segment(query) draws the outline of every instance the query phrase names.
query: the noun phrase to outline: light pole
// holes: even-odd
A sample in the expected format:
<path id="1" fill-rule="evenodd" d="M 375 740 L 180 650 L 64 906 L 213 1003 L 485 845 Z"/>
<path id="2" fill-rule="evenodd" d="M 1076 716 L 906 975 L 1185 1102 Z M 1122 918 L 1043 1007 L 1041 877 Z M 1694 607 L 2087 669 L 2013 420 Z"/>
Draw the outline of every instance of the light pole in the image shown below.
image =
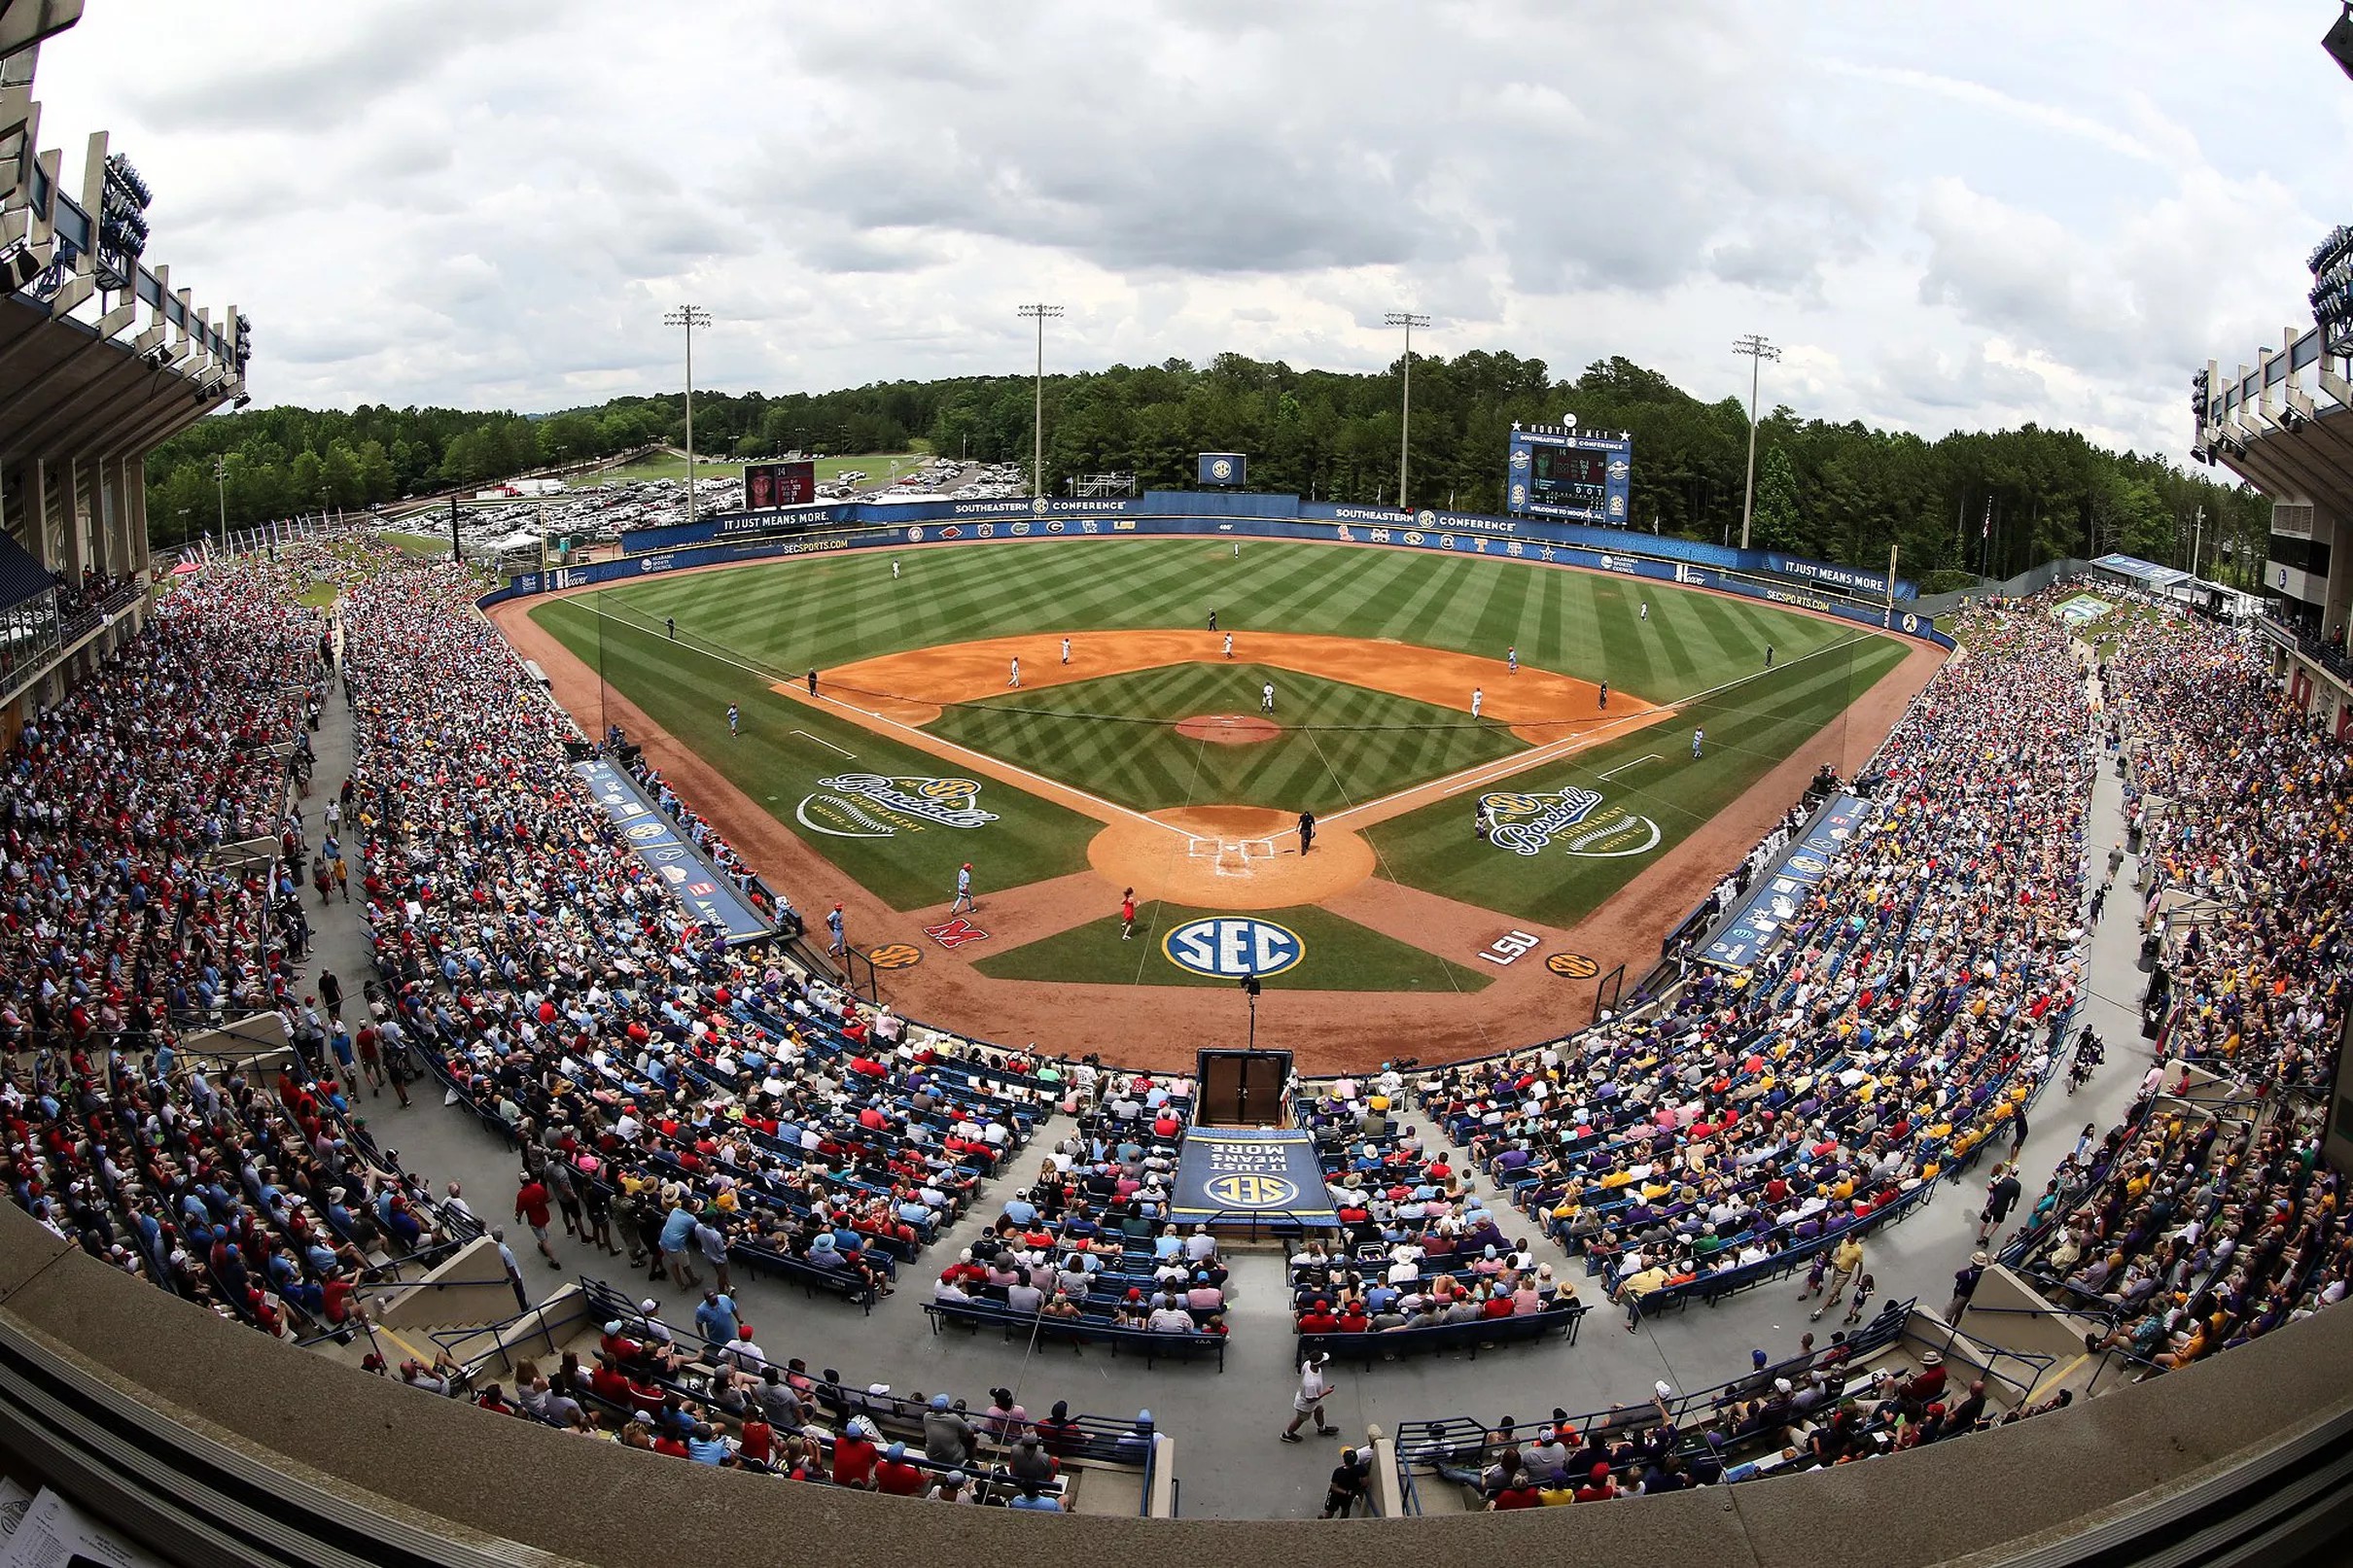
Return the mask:
<path id="1" fill-rule="evenodd" d="M 1018 306 L 1017 313 L 1020 317 L 1036 321 L 1036 363 L 1035 383 L 1033 500 L 1043 499 L 1042 478 L 1042 331 L 1045 319 L 1062 317 L 1064 307 L 1054 304 L 1035 303 Z"/>
<path id="2" fill-rule="evenodd" d="M 1778 361 L 1781 357 L 1780 350 L 1760 334 L 1751 333 L 1735 340 L 1733 352 L 1752 359 L 1752 384 L 1750 403 L 1750 423 L 1740 549 L 1749 548 L 1754 490 L 1758 387 L 1761 365 L 1765 360 Z"/>
<path id="3" fill-rule="evenodd" d="M 670 310 L 663 318 L 663 325 L 684 328 L 685 336 L 685 421 L 686 460 L 687 525 L 695 521 L 695 493 L 694 451 L 692 434 L 692 332 L 697 328 L 710 328 L 712 319 L 706 310 L 694 304 L 685 304 Z"/>
<path id="4" fill-rule="evenodd" d="M 216 480 L 221 537 L 227 541 L 225 494 L 226 454 L 216 456 L 214 469 Z"/>
<path id="5" fill-rule="evenodd" d="M 1431 324 L 1428 316 L 1411 312 L 1389 312 L 1385 315 L 1385 325 L 1404 328 L 1404 345 L 1398 505 L 1401 509 L 1411 509 L 1408 489 L 1408 461 L 1410 427 L 1410 393 L 1411 331 L 1418 326 L 1426 328 Z"/>

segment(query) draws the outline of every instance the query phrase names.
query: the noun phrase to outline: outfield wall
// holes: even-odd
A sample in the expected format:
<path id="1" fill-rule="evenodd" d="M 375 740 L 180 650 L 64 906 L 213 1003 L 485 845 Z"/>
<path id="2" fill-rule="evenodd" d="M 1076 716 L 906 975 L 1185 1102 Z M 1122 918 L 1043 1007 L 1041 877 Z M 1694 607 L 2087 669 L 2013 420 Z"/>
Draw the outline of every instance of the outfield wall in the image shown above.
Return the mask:
<path id="1" fill-rule="evenodd" d="M 1778 556 L 1775 552 L 1731 551 L 1691 541 L 1641 538 L 1618 531 L 1428 512 L 1403 527 L 1397 513 L 1264 496 L 1209 499 L 1255 504 L 1258 511 L 1241 515 L 1153 514 L 1125 510 L 1152 502 L 1193 498 L 1171 495 L 1133 501 L 1049 502 L 1044 516 L 1033 514 L 1031 503 L 848 504 L 808 510 L 829 514 L 827 523 L 780 537 L 727 538 L 730 525 L 753 522 L 774 528 L 774 514 L 716 519 L 622 536 L 627 554 L 618 559 L 522 575 L 478 602 L 484 608 L 515 598 L 624 581 L 698 567 L 915 545 L 1183 536 L 1362 543 L 1555 564 L 1714 590 L 1831 615 L 1949 649 L 1954 645 L 1927 616 L 1894 607 L 1759 580 L 1732 569 L 1629 552 L 1628 542 L 1738 557 Z M 707 542 L 636 554 L 632 541 L 685 533 L 708 535 Z M 1328 520 L 1270 515 L 1283 505 L 1336 514 Z M 1597 544 L 1570 543 L 1532 534 L 1534 530 L 1591 537 Z M 1508 537 L 1454 525 L 1457 519 L 1514 529 Z"/>
<path id="2" fill-rule="evenodd" d="M 852 502 L 718 516 L 622 533 L 619 545 L 627 555 L 668 550 L 755 537 L 773 539 L 850 528 L 992 523 L 1001 527 L 1039 520 L 1177 518 L 1202 520 L 1226 533 L 1225 523 L 1275 521 L 1364 525 L 1375 530 L 1435 533 L 1574 545 L 1600 552 L 1636 555 L 1734 572 L 1794 577 L 1885 601 L 1885 575 L 1770 550 L 1736 548 L 1612 528 L 1427 508 L 1410 514 L 1391 508 L 1302 500 L 1294 495 L 1169 491 L 1136 497 L 1089 501 Z M 1916 597 L 1915 584 L 1898 577 L 1893 596 L 1900 602 Z"/>

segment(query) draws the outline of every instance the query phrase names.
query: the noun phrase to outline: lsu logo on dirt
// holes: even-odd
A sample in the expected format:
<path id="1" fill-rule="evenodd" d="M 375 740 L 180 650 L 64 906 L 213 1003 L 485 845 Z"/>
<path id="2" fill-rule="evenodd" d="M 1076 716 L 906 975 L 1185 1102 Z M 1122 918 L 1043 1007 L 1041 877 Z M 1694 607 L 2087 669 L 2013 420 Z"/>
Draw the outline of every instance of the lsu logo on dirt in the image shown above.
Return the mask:
<path id="1" fill-rule="evenodd" d="M 1295 967 L 1304 958 L 1304 942 L 1294 931 L 1271 922 L 1246 917 L 1213 917 L 1198 919 L 1176 927 L 1163 938 L 1164 955 L 1176 965 L 1194 973 L 1220 979 L 1239 979 L 1251 974 L 1266 978 Z"/>
<path id="2" fill-rule="evenodd" d="M 977 828 L 999 819 L 976 805 L 981 784 L 971 779 L 847 773 L 818 780 L 818 789 L 805 797 L 794 812 L 799 824 L 818 832 L 845 838 L 890 838 L 901 830 L 920 831 L 927 825 L 962 829 Z"/>
<path id="3" fill-rule="evenodd" d="M 1522 856 L 1537 856 L 1559 839 L 1567 854 L 1587 857 L 1614 857 L 1643 854 L 1657 847 L 1663 835 L 1653 819 L 1605 804 L 1598 791 L 1572 786 L 1559 791 L 1530 793 L 1498 791 L 1481 795 L 1478 810 L 1489 843 Z"/>

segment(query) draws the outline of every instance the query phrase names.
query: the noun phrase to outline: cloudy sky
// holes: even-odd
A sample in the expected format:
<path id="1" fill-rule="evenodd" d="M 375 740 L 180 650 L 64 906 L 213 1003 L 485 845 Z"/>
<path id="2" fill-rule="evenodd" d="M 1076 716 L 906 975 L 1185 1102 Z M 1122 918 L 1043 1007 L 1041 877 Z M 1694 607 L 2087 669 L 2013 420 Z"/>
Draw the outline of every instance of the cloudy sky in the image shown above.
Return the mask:
<path id="1" fill-rule="evenodd" d="M 2336 174 L 2353 127 L 2353 87 L 2319 49 L 2328 0 L 1949 5 L 1246 4 L 694 4 L 668 20 L 618 0 L 90 0 L 85 21 L 44 50 L 42 141 L 78 169 L 87 132 L 107 127 L 158 192 L 149 253 L 208 304 L 240 303 L 256 322 L 255 397 L 292 403 L 425 402 L 548 409 L 676 385 L 680 343 L 660 315 L 690 299 L 717 318 L 697 345 L 698 385 L 777 392 L 1030 366 L 1022 300 L 1060 301 L 1046 365 L 1064 370 L 1239 351 L 1307 366 L 1376 368 L 1394 361 L 1383 312 L 1413 307 L 1436 318 L 1418 349 L 1508 348 L 1565 373 L 1612 352 L 1660 368 L 1702 397 L 1746 391 L 1731 338 L 1756 330 L 1786 347 L 1766 394 L 1808 414 L 1937 432 L 2034 420 L 2180 456 L 2187 444 L 2186 378 L 2208 356 L 2247 357 L 2303 310 L 2303 255 L 2346 211 Z"/>

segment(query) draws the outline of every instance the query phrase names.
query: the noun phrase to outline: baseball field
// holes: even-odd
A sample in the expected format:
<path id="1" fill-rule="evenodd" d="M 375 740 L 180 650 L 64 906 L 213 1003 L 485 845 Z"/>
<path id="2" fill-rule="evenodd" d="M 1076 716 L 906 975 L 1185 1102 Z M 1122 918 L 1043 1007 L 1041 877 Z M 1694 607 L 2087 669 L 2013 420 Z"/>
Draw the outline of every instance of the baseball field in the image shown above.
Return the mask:
<path id="1" fill-rule="evenodd" d="M 500 608 L 498 620 L 589 732 L 615 721 L 816 925 L 841 902 L 850 945 L 880 958 L 887 990 L 977 1032 L 1113 1050 L 1168 1021 L 1240 1013 L 1207 990 L 1255 971 L 1271 991 L 1261 1026 L 1330 1043 L 1379 1021 L 1430 1051 L 1508 1044 L 1584 1020 L 1598 971 L 1624 961 L 1636 976 L 1660 938 L 1793 799 L 1815 765 L 1855 768 L 1936 663 L 1934 650 L 1833 620 L 1729 596 L 1520 561 L 1305 542 L 1167 539 L 956 545 L 835 554 L 681 575 Z"/>

